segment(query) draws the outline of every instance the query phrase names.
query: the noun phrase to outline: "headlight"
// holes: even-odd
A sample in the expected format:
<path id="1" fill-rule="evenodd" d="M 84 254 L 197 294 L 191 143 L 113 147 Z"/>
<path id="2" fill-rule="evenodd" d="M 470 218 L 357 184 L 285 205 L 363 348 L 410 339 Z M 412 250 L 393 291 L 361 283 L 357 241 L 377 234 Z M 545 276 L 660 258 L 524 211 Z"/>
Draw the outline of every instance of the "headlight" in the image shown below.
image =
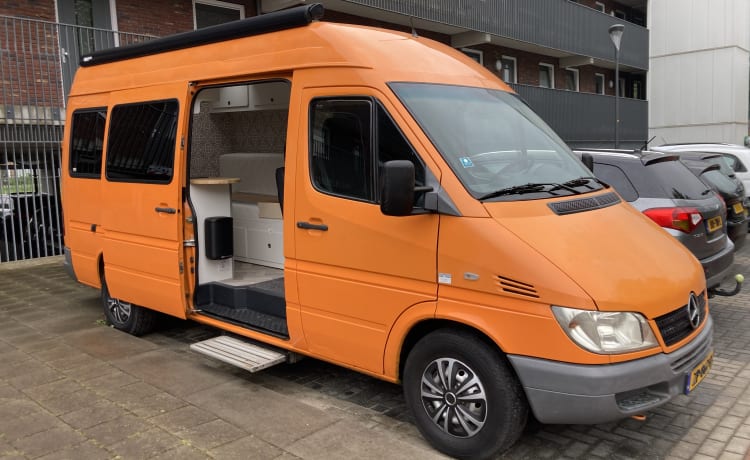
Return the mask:
<path id="1" fill-rule="evenodd" d="M 576 344 L 589 351 L 601 354 L 615 354 L 636 351 L 657 346 L 657 341 L 647 321 L 641 314 L 628 312 L 606 312 L 583 310 L 554 306 L 552 310 L 556 319 L 566 333 Z"/>

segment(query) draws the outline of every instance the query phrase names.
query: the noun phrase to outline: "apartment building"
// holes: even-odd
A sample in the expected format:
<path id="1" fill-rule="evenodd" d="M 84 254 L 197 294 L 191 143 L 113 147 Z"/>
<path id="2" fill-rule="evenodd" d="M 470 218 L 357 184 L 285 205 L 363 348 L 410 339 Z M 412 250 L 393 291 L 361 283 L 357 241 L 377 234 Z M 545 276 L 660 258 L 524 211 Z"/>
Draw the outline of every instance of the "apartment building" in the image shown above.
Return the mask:
<path id="1" fill-rule="evenodd" d="M 615 108 L 619 105 L 619 145 L 634 147 L 643 146 L 648 134 L 648 104 L 645 97 L 648 62 L 647 0 L 475 0 L 459 1 L 410 0 L 320 0 L 326 8 L 325 20 L 376 26 L 414 32 L 458 48 L 510 84 L 517 93 L 573 147 L 614 146 L 616 117 Z M 0 261 L 57 254 L 61 247 L 57 208 L 60 142 L 65 121 L 65 99 L 82 54 L 96 50 L 128 44 L 287 8 L 307 2 L 301 0 L 15 0 L 0 3 L 0 195 L 33 195 L 38 197 L 21 204 L 26 213 L 16 213 L 17 220 L 0 222 Z M 619 54 L 619 82 L 615 82 L 615 50 L 607 29 L 618 23 L 625 26 Z M 620 88 L 619 104 L 615 104 L 615 88 Z"/>
<path id="2" fill-rule="evenodd" d="M 723 142 L 741 144 L 748 134 L 750 70 L 750 3 L 746 0 L 660 0 L 649 5 L 649 22 L 651 31 L 649 86 L 650 114 L 649 136 L 654 138 L 654 144 L 693 142 Z"/>

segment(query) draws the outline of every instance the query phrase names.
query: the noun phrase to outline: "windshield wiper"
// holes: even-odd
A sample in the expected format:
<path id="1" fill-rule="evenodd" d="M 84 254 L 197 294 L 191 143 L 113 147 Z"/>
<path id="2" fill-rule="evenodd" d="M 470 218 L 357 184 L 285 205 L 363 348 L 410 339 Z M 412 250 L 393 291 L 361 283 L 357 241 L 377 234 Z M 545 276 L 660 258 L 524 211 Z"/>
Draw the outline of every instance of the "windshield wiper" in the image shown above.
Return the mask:
<path id="1" fill-rule="evenodd" d="M 588 186 L 589 182 L 593 181 L 603 186 L 608 187 L 609 185 L 597 178 L 592 176 L 584 176 L 586 177 L 581 177 L 567 181 L 562 184 L 569 187 Z"/>
<path id="2" fill-rule="evenodd" d="M 491 192 L 479 197 L 480 201 L 501 196 L 512 195 L 518 195 L 527 193 L 544 192 L 548 192 L 550 193 L 556 190 L 564 189 L 574 194 L 579 194 L 581 193 L 570 186 L 565 184 L 553 183 L 529 183 L 525 184 L 508 187 Z"/>

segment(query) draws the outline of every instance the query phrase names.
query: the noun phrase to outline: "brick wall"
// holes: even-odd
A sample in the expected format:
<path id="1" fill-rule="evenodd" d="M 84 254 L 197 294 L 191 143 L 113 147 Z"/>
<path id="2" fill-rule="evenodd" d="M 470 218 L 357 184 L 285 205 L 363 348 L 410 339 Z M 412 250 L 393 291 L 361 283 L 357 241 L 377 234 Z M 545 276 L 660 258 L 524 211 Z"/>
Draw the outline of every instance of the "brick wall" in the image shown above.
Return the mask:
<path id="1" fill-rule="evenodd" d="M 0 15 L 12 16 L 56 22 L 55 4 L 54 0 L 5 0 L 0 2 Z"/>

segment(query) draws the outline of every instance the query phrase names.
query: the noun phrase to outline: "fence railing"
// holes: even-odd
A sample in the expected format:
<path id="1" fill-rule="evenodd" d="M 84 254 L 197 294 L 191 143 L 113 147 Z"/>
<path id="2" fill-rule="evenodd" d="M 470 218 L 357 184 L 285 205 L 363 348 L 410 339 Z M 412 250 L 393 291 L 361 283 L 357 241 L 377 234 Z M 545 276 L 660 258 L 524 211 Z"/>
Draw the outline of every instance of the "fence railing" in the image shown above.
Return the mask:
<path id="1" fill-rule="evenodd" d="M 65 100 L 82 55 L 97 50 L 139 42 L 154 37 L 0 15 L 0 262 L 42 257 L 61 254 L 63 245 L 60 199 L 60 147 L 65 119 Z"/>

